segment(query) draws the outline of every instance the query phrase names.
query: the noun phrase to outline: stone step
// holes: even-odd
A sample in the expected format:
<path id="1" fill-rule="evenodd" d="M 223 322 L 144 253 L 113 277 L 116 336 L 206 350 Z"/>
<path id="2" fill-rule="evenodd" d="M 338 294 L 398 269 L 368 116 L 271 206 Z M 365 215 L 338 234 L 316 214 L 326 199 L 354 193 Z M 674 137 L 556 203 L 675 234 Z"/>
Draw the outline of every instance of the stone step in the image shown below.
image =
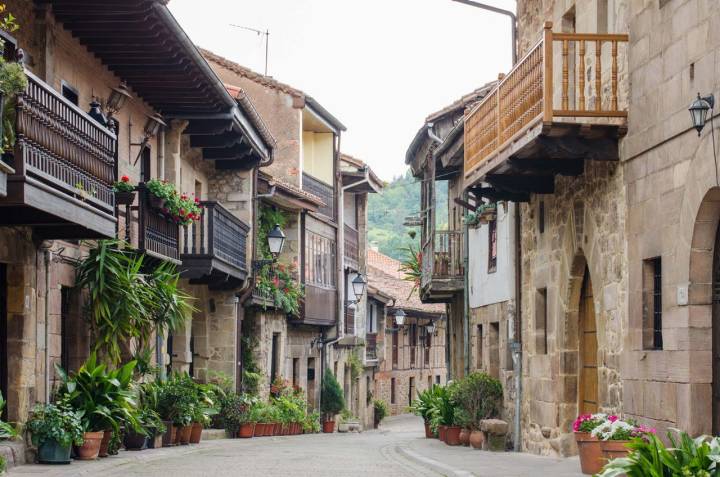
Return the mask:
<path id="1" fill-rule="evenodd" d="M 201 440 L 211 440 L 224 439 L 228 438 L 225 429 L 203 429 Z"/>

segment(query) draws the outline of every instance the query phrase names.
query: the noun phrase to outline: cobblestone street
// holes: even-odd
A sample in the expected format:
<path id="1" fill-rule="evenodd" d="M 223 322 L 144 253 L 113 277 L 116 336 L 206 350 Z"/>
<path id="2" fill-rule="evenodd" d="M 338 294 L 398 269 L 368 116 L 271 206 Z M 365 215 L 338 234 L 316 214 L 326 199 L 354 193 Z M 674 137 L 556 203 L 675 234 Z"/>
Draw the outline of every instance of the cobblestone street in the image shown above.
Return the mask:
<path id="1" fill-rule="evenodd" d="M 438 441 L 423 438 L 422 422 L 413 416 L 400 416 L 387 419 L 380 430 L 346 434 L 325 434 L 247 439 L 224 439 L 204 442 L 197 446 L 133 452 L 122 452 L 117 456 L 92 462 L 74 462 L 70 465 L 55 467 L 31 465 L 14 468 L 9 476 L 30 476 L 57 477 L 90 475 L 117 476 L 187 477 L 200 476 L 358 476 L 362 475 L 403 476 L 465 476 L 512 477 L 545 475 L 556 477 L 580 477 L 578 459 L 554 459 L 527 454 L 493 453 L 465 448 L 452 448 Z"/>

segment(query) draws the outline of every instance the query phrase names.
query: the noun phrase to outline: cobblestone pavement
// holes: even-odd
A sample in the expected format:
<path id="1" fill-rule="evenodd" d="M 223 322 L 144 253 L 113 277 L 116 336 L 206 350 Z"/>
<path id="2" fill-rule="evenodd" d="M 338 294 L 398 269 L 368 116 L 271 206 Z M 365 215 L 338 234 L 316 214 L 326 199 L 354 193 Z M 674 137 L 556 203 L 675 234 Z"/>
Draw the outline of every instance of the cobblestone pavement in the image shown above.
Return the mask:
<path id="1" fill-rule="evenodd" d="M 226 439 L 203 442 L 195 446 L 121 453 L 117 456 L 92 462 L 75 462 L 67 466 L 52 466 L 29 465 L 13 468 L 8 477 L 35 476 L 51 477 L 84 476 L 118 477 L 123 476 L 171 477 L 230 476 L 408 476 L 479 476 L 498 477 L 531 476 L 580 477 L 578 459 L 556 459 L 525 454 L 495 453 L 448 446 L 436 440 L 423 438 L 422 422 L 413 416 L 397 416 L 386 420 L 380 430 L 346 434 L 324 434 L 246 439 Z"/>

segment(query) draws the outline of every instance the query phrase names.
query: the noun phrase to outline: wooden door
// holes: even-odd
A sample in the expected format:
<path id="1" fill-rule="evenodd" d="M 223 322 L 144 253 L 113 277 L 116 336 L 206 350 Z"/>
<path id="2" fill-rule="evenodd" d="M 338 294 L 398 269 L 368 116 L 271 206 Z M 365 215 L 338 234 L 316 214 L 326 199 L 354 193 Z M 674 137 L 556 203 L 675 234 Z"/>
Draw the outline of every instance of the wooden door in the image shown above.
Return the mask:
<path id="1" fill-rule="evenodd" d="M 720 320 L 720 227 L 716 233 L 714 249 L 713 268 L 712 299 L 712 434 L 717 436 L 720 432 Z"/>
<path id="2" fill-rule="evenodd" d="M 579 311 L 580 367 L 579 413 L 595 413 L 598 409 L 598 386 L 597 353 L 598 349 L 597 340 L 597 333 L 592 285 L 589 274 L 586 269 L 581 296 Z"/>

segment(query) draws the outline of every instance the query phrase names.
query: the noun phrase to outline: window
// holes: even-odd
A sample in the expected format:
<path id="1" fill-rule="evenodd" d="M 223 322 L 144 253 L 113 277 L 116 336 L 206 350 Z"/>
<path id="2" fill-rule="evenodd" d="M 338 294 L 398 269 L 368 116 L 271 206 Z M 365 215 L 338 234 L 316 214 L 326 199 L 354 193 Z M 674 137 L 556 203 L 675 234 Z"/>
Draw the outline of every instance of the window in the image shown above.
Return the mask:
<path id="1" fill-rule="evenodd" d="M 417 334 L 417 324 L 410 324 L 409 327 L 409 335 L 410 357 L 410 364 L 411 368 L 415 367 L 416 359 Z"/>
<path id="2" fill-rule="evenodd" d="M 366 332 L 369 333 L 377 333 L 377 326 L 378 304 L 374 301 L 369 301 L 367 309 Z"/>
<path id="3" fill-rule="evenodd" d="M 390 400 L 391 404 L 395 404 L 396 402 L 396 380 L 395 378 L 391 378 L 391 396 Z"/>
<path id="4" fill-rule="evenodd" d="M 416 397 L 415 382 L 415 378 L 410 376 L 409 380 L 408 393 L 408 405 L 410 405 L 415 398 Z"/>
<path id="5" fill-rule="evenodd" d="M 425 346 L 424 355 L 424 361 L 425 365 L 429 367 L 430 363 L 430 358 L 432 346 L 432 333 L 431 333 L 426 329 L 425 335 L 425 339 L 424 348 Z"/>
<path id="6" fill-rule="evenodd" d="M 545 207 L 544 202 L 542 199 L 539 203 L 538 208 L 538 230 L 540 234 L 544 233 L 545 229 Z"/>
<path id="7" fill-rule="evenodd" d="M 497 265 L 497 220 L 490 220 L 488 223 L 488 273 L 492 273 L 496 271 Z"/>
<path id="8" fill-rule="evenodd" d="M 483 324 L 477 325 L 476 350 L 476 365 L 477 369 L 483 369 Z"/>
<path id="9" fill-rule="evenodd" d="M 77 106 L 79 103 L 79 94 L 78 90 L 74 87 L 67 83 L 63 80 L 61 83 L 61 92 L 62 96 Z"/>
<path id="10" fill-rule="evenodd" d="M 441 379 L 440 375 L 436 375 L 435 379 L 435 383 L 438 385 L 440 384 L 441 380 Z"/>
<path id="11" fill-rule="evenodd" d="M 334 289 L 336 285 L 335 274 L 335 241 L 329 238 L 307 231 L 305 248 L 306 284 L 308 284 L 320 287 Z"/>
<path id="12" fill-rule="evenodd" d="M 662 325 L 662 278 L 661 257 L 657 257 L 643 261 L 643 348 L 660 350 L 663 348 Z"/>
<path id="13" fill-rule="evenodd" d="M 536 291 L 535 302 L 535 348 L 537 354 L 547 354 L 547 288 L 541 288 Z"/>
<path id="14" fill-rule="evenodd" d="M 270 376 L 272 384 L 279 375 L 279 353 L 280 337 L 280 333 L 273 333 L 272 337 L 271 358 L 271 372 Z"/>
<path id="15" fill-rule="evenodd" d="M 292 383 L 295 388 L 299 387 L 300 383 L 299 381 L 300 369 L 300 362 L 299 358 L 293 358 L 293 370 Z"/>
<path id="16" fill-rule="evenodd" d="M 392 366 L 395 370 L 398 366 L 398 331 L 394 331 L 392 334 Z"/>
<path id="17" fill-rule="evenodd" d="M 371 381 L 370 376 L 366 376 L 366 406 L 369 406 L 372 402 L 373 397 L 373 393 L 371 387 Z"/>

